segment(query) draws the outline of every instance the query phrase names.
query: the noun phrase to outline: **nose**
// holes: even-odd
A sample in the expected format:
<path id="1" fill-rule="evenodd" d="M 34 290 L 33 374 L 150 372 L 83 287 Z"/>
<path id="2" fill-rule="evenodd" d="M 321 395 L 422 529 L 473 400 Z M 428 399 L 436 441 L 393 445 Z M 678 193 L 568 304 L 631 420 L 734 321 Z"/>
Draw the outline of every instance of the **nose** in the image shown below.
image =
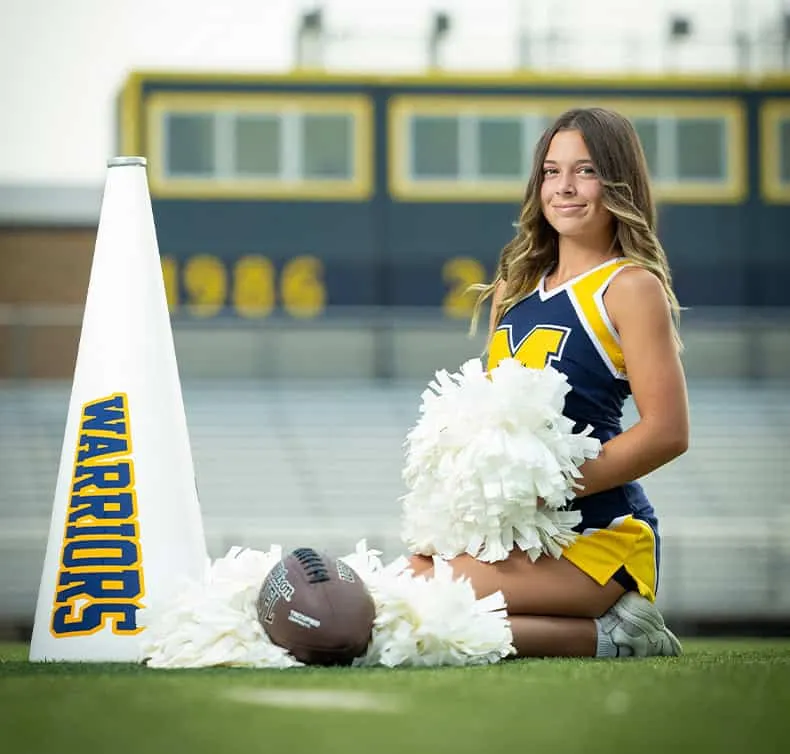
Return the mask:
<path id="1" fill-rule="evenodd" d="M 575 183 L 573 174 L 569 173 L 561 173 L 557 186 L 557 193 L 563 195 L 571 195 L 575 193 Z"/>

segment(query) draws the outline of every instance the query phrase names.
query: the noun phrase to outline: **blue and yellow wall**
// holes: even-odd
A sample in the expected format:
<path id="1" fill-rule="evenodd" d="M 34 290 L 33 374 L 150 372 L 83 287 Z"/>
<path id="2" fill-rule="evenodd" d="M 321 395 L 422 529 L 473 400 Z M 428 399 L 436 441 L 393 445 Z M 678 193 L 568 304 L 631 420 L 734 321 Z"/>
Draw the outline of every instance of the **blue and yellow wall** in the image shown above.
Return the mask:
<path id="1" fill-rule="evenodd" d="M 520 77 L 377 77 L 294 74 L 282 76 L 143 72 L 130 75 L 119 100 L 120 152 L 146 156 L 169 300 L 174 314 L 212 317 L 229 314 L 249 319 L 264 318 L 276 310 L 296 318 L 320 317 L 330 307 L 440 307 L 448 317 L 467 317 L 470 301 L 463 291 L 491 274 L 502 246 L 510 239 L 524 185 L 523 173 L 481 179 L 481 163 L 464 145 L 472 133 L 507 134 L 507 123 L 521 122 L 526 156 L 538 125 L 570 106 L 594 103 L 619 109 L 644 125 L 659 173 L 654 176 L 660 211 L 660 235 L 669 255 L 681 304 L 688 306 L 790 306 L 790 261 L 786 240 L 790 230 L 790 76 L 757 81 L 733 78 L 637 78 L 615 79 Z M 277 128 L 281 146 L 277 155 L 259 154 L 261 168 L 254 174 L 239 173 L 238 164 L 204 164 L 178 138 L 178 123 L 197 133 L 210 120 L 215 150 L 242 133 L 239 117 L 253 129 Z M 324 125 L 342 153 L 344 166 L 309 176 L 288 128 L 291 118 Z M 416 129 L 443 129 L 458 139 L 458 174 L 445 176 L 442 165 L 456 158 L 434 132 L 435 153 L 421 156 Z M 696 176 L 683 163 L 696 161 L 695 152 L 714 154 L 721 174 Z M 423 158 L 437 174 L 425 177 L 414 165 Z M 196 169 L 179 172 L 179 161 L 194 159 Z M 680 139 L 686 139 L 685 153 L 673 156 Z M 350 142 L 338 141 L 340 119 Z M 714 149 L 705 136 L 709 132 L 718 140 Z"/>

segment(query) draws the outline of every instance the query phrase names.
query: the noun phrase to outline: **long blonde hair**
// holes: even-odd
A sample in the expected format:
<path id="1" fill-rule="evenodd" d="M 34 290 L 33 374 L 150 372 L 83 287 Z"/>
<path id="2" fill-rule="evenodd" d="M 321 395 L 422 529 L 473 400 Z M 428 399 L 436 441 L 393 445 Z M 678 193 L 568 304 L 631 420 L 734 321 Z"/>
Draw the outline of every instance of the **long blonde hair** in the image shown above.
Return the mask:
<path id="1" fill-rule="evenodd" d="M 558 234 L 542 213 L 541 196 L 544 162 L 551 142 L 556 133 L 565 130 L 577 130 L 581 132 L 603 188 L 603 204 L 613 217 L 616 225 L 614 243 L 630 261 L 654 274 L 662 284 L 673 314 L 675 340 L 681 346 L 678 330 L 680 307 L 672 286 L 671 273 L 665 252 L 657 236 L 657 212 L 652 196 L 647 165 L 642 147 L 632 123 L 625 117 L 611 110 L 595 107 L 574 109 L 565 112 L 545 131 L 536 145 L 532 169 L 521 208 L 515 237 L 503 248 L 493 280 L 489 283 L 472 287 L 479 292 L 472 315 L 472 333 L 476 329 L 482 305 L 504 280 L 504 294 L 494 314 L 497 323 L 508 308 L 535 289 L 541 277 L 552 269 L 558 260 Z"/>

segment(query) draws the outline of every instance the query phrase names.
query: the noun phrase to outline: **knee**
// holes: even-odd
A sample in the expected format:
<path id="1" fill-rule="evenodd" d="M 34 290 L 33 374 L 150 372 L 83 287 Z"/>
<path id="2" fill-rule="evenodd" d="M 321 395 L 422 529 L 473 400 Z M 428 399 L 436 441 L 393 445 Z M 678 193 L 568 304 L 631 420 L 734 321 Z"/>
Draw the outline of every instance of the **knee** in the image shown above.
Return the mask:
<path id="1" fill-rule="evenodd" d="M 416 577 L 417 576 L 424 575 L 433 568 L 433 560 L 429 557 L 421 555 L 414 555 L 409 558 L 409 567 Z"/>
<path id="2" fill-rule="evenodd" d="M 584 617 L 596 619 L 601 617 L 608 612 L 623 595 L 625 590 L 617 585 L 612 588 L 607 585 L 599 599 L 589 604 L 587 613 Z"/>

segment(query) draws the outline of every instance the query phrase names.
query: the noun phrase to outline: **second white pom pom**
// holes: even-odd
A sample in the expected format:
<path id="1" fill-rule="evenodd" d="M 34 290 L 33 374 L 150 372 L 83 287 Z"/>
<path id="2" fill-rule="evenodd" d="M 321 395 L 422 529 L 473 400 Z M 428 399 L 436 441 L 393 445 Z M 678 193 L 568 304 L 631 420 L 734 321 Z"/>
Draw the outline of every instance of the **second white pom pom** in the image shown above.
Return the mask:
<path id="1" fill-rule="evenodd" d="M 556 557 L 576 537 L 572 529 L 580 520 L 579 513 L 565 510 L 580 477 L 579 465 L 600 453 L 600 441 L 590 436 L 591 428 L 575 434 L 573 422 L 563 415 L 565 397 L 570 390 L 566 377 L 554 368 L 529 369 L 514 359 L 506 359 L 488 373 L 478 358 L 466 362 L 458 373 L 439 372 L 423 394 L 419 421 L 406 437 L 407 456 L 403 476 L 409 490 L 403 501 L 403 539 L 412 552 L 450 558 L 465 552 L 483 561 L 503 560 L 516 545 L 535 559 L 544 553 Z"/>

